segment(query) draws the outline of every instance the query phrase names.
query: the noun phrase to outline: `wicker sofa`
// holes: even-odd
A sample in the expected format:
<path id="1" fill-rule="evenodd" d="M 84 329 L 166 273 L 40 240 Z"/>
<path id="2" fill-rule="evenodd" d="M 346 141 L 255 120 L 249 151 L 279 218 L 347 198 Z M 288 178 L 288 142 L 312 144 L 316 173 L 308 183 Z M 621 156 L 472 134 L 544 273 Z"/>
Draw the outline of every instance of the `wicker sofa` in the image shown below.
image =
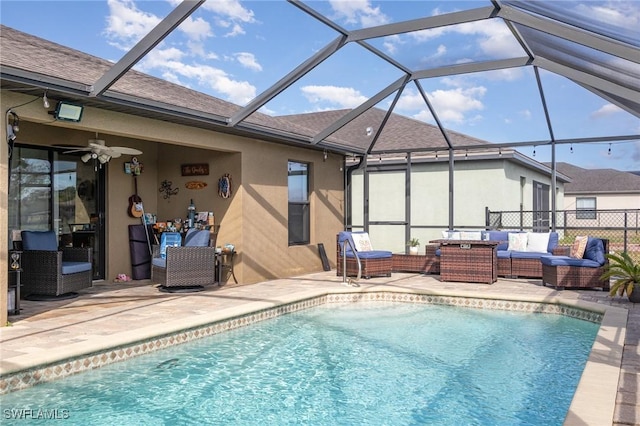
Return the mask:
<path id="1" fill-rule="evenodd" d="M 536 238 L 549 236 L 545 246 L 530 250 L 509 250 L 509 234 L 526 234 L 520 231 L 505 231 L 491 230 L 489 231 L 443 231 L 443 237 L 465 240 L 472 240 L 483 239 L 500 242 L 497 247 L 497 276 L 516 278 L 520 277 L 537 278 L 542 278 L 542 266 L 540 259 L 545 256 L 560 255 L 568 255 L 571 247 L 559 245 L 559 236 L 557 232 L 541 233 L 534 233 Z M 436 243 L 427 245 L 425 253 L 427 259 L 425 273 L 440 274 L 440 246 Z"/>
<path id="2" fill-rule="evenodd" d="M 544 285 L 550 285 L 557 289 L 572 288 L 601 288 L 604 290 L 609 290 L 609 280 L 601 280 L 600 278 L 605 271 L 608 260 L 605 255 L 609 250 L 609 240 L 589 237 L 582 258 L 575 258 L 567 256 L 548 256 L 541 259 L 543 275 L 542 279 Z"/>

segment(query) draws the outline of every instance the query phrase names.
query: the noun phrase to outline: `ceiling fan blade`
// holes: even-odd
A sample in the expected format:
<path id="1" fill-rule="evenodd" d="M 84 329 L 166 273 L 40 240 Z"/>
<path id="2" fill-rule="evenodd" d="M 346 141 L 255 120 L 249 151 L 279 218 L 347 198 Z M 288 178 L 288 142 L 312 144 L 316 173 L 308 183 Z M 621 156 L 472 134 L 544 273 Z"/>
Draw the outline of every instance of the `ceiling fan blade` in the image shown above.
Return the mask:
<path id="1" fill-rule="evenodd" d="M 115 146 L 117 147 L 109 147 L 110 150 L 118 152 L 121 154 L 130 155 L 141 155 L 142 151 L 135 149 L 127 147 L 121 147 Z"/>
<path id="2" fill-rule="evenodd" d="M 66 154 L 80 152 L 91 151 L 91 148 L 87 147 L 83 148 L 79 148 L 68 150 L 63 152 L 63 154 Z"/>

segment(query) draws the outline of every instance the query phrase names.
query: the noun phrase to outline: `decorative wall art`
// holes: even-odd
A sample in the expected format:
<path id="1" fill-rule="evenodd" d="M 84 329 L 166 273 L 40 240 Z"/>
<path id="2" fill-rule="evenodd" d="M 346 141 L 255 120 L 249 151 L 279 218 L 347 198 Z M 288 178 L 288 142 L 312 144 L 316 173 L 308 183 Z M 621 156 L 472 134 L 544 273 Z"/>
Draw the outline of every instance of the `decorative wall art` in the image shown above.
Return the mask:
<path id="1" fill-rule="evenodd" d="M 172 188 L 172 181 L 165 180 L 161 182 L 161 185 L 159 189 L 159 192 L 163 194 L 163 198 L 165 199 L 169 199 L 172 195 L 174 195 L 178 194 L 179 190 L 179 188 Z"/>
<path id="2" fill-rule="evenodd" d="M 231 178 L 230 174 L 225 174 L 219 179 L 218 184 L 218 195 L 223 198 L 228 198 L 231 196 L 232 192 L 231 182 Z"/>
<path id="3" fill-rule="evenodd" d="M 182 176 L 202 176 L 209 175 L 209 164 L 204 163 L 200 164 L 185 164 L 181 165 L 181 172 Z"/>
<path id="4" fill-rule="evenodd" d="M 184 184 L 187 189 L 194 190 L 198 190 L 203 189 L 209 185 L 206 182 L 202 181 L 190 181 Z"/>

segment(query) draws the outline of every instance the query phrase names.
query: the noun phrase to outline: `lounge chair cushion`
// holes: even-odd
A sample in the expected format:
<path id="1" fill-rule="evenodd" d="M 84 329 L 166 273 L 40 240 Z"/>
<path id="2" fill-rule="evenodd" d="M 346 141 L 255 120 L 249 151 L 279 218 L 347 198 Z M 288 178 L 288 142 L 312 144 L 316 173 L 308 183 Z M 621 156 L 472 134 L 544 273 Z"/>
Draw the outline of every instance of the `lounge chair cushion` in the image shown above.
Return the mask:
<path id="1" fill-rule="evenodd" d="M 92 270 L 92 263 L 86 262 L 64 261 L 61 265 L 61 269 L 62 275 L 74 274 L 74 273 L 90 271 Z"/>
<path id="2" fill-rule="evenodd" d="M 364 259 L 388 258 L 392 257 L 392 252 L 380 250 L 372 250 L 370 243 L 365 243 L 368 238 L 368 233 L 362 232 L 353 232 L 343 231 L 338 233 L 338 241 L 342 251 L 344 240 L 350 239 L 357 252 L 359 257 Z M 345 252 L 346 257 L 354 258 L 355 256 L 349 245 L 347 245 Z M 357 241 L 361 239 L 364 241 L 359 241 L 359 245 L 355 244 L 353 235 Z M 360 247 L 365 250 L 361 252 Z"/>
<path id="3" fill-rule="evenodd" d="M 604 265 L 606 260 L 605 256 L 604 247 L 602 240 L 598 238 L 589 237 L 587 243 L 583 257 L 583 259 L 588 259 L 597 262 L 600 266 Z"/>
<path id="4" fill-rule="evenodd" d="M 208 247 L 210 240 L 210 231 L 206 230 L 189 229 L 185 237 L 185 241 L 184 246 L 197 247 Z"/>
<path id="5" fill-rule="evenodd" d="M 58 251 L 58 239 L 53 229 L 48 231 L 22 231 L 21 233 L 23 250 L 33 250 Z"/>
<path id="6" fill-rule="evenodd" d="M 555 266 L 569 266 L 584 267 L 597 268 L 603 265 L 595 261 L 588 259 L 578 259 L 567 256 L 544 256 L 540 258 L 542 265 Z"/>

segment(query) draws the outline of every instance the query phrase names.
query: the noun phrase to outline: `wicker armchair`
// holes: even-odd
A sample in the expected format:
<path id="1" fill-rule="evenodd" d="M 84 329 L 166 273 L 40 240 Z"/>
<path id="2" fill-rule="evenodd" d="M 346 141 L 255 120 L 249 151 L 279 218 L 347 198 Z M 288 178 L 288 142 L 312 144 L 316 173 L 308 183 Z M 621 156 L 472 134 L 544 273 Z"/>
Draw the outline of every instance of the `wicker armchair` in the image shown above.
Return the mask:
<path id="1" fill-rule="evenodd" d="M 54 231 L 22 231 L 22 254 L 21 258 L 22 268 L 21 282 L 22 286 L 22 292 L 26 299 L 33 300 L 52 300 L 77 297 L 76 291 L 92 286 L 93 267 L 92 262 L 92 251 L 91 247 L 80 248 L 68 247 L 58 250 L 58 244 L 57 237 Z"/>
<path id="2" fill-rule="evenodd" d="M 338 234 L 336 238 L 337 242 L 337 276 L 343 276 L 343 244 L 346 239 L 350 239 L 357 252 L 361 267 L 361 277 L 368 278 L 376 276 L 391 276 L 393 266 L 392 253 L 389 251 L 371 250 L 371 248 L 367 233 L 355 232 L 354 233 L 343 231 Z M 346 276 L 356 276 L 358 272 L 358 261 L 347 243 L 346 256 Z M 354 235 L 360 239 L 359 243 L 354 243 Z"/>
<path id="3" fill-rule="evenodd" d="M 167 246 L 167 238 L 173 233 L 163 233 L 161 246 L 154 245 L 153 250 L 151 276 L 152 281 L 160 284 L 160 290 L 167 292 L 187 292 L 202 291 L 206 285 L 214 284 L 216 280 L 216 253 L 215 242 L 210 244 L 212 234 L 207 230 L 191 230 L 186 234 L 184 246 Z"/>

